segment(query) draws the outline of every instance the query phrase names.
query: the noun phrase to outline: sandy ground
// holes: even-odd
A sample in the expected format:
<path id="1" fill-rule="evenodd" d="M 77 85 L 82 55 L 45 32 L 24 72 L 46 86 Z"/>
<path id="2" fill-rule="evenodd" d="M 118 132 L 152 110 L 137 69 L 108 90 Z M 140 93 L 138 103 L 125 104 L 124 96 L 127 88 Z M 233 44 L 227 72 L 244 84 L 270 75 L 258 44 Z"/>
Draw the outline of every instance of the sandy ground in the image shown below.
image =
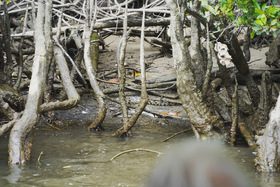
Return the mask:
<path id="1" fill-rule="evenodd" d="M 173 58 L 167 55 L 155 56 L 160 53 L 159 48 L 151 46 L 149 43 L 145 42 L 144 46 L 145 52 L 145 63 L 148 64 L 146 69 L 147 73 L 147 82 L 160 82 L 163 80 L 174 80 L 175 78 L 174 65 Z M 111 36 L 105 39 L 106 46 L 106 50 L 100 54 L 99 73 L 101 74 L 107 71 L 117 69 L 116 62 L 116 54 L 117 50 L 121 37 L 122 36 Z M 140 70 L 140 66 L 139 62 L 140 56 L 140 38 L 136 37 L 130 37 L 128 41 L 125 62 L 127 67 L 132 67 Z M 265 54 L 269 48 L 267 47 L 259 49 L 255 49 L 251 48 L 251 60 L 249 64 L 250 69 L 258 70 L 269 69 L 273 69 L 265 64 Z M 182 107 L 155 107 L 150 105 L 146 108 L 160 112 L 165 112 L 170 113 L 175 112 L 181 117 L 187 117 L 186 113 Z M 128 79 L 133 79 L 133 77 L 128 70 Z M 112 76 L 106 79 L 116 78 L 118 76 L 114 73 Z M 214 68 L 217 68 L 217 64 L 214 64 Z M 139 76 L 135 78 L 139 80 Z M 148 38 L 149 41 L 152 38 Z"/>
<path id="2" fill-rule="evenodd" d="M 146 58 L 159 53 L 159 48 L 151 46 L 146 41 L 144 45 L 145 53 L 145 63 L 150 65 L 146 70 L 147 72 L 147 80 L 156 79 L 154 78 L 160 79 L 160 77 L 164 77 L 172 75 L 175 75 L 173 67 L 173 59 L 169 57 L 165 56 L 150 58 Z M 121 36 L 111 36 L 105 39 L 105 44 L 106 42 L 108 52 L 100 54 L 100 65 L 101 71 L 106 70 L 112 69 L 116 68 L 116 53 L 117 49 Z M 132 67 L 140 68 L 139 62 L 140 50 L 140 39 L 137 37 L 130 37 L 128 41 L 127 47 L 126 58 L 125 63 L 126 61 L 127 66 Z M 265 58 L 266 58 L 265 54 L 268 50 L 268 46 L 263 48 L 258 49 L 250 48 L 251 54 L 251 61 L 247 64 L 249 64 L 250 69 L 273 69 L 265 64 Z M 217 64 L 214 64 L 214 68 L 217 67 Z M 147 39 L 150 40 L 150 38 Z"/>

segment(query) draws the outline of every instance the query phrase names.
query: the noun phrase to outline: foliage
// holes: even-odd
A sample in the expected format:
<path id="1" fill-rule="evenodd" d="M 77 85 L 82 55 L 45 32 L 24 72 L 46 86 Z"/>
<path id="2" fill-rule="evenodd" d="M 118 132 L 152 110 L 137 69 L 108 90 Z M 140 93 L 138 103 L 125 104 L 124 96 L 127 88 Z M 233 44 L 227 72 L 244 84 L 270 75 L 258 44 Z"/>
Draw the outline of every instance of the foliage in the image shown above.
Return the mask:
<path id="1" fill-rule="evenodd" d="M 250 26 L 252 29 L 251 37 L 253 38 L 255 34 L 259 35 L 264 32 L 268 35 L 271 31 L 273 34 L 276 38 L 277 32 L 280 28 L 280 8 L 276 6 L 277 0 L 273 0 L 272 5 L 270 5 L 262 0 L 258 3 L 257 0 L 215 0 L 209 1 L 205 0 L 201 0 L 204 8 L 210 12 L 215 16 L 218 16 L 229 21 L 238 26 L 241 25 Z"/>

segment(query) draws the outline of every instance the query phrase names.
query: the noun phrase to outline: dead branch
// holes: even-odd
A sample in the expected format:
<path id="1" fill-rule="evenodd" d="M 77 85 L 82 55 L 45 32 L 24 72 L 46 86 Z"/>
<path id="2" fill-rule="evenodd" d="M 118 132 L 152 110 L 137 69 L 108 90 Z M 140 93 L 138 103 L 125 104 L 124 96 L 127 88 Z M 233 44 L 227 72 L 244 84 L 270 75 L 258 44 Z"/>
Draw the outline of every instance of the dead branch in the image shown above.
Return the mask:
<path id="1" fill-rule="evenodd" d="M 162 142 L 166 142 L 170 140 L 172 138 L 176 136 L 189 131 L 193 129 L 186 129 L 184 130 L 183 130 L 172 135 L 161 141 Z"/>
<path id="2" fill-rule="evenodd" d="M 142 148 L 134 148 L 136 149 L 131 149 L 123 151 L 115 155 L 107 161 L 111 161 L 122 155 L 126 153 L 134 152 L 143 151 L 148 152 L 155 153 L 159 155 L 162 155 L 163 153 L 156 151 L 148 149 Z"/>

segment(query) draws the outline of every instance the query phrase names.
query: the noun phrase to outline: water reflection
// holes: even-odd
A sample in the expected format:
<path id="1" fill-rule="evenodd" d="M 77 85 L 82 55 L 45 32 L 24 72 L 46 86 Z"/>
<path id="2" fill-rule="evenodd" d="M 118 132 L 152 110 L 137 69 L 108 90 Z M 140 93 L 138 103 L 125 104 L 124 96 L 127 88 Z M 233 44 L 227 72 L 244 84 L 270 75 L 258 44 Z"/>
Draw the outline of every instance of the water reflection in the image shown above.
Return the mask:
<path id="1" fill-rule="evenodd" d="M 104 162 L 120 152 L 131 149 L 140 148 L 144 148 L 166 153 L 174 144 L 186 139 L 187 134 L 183 134 L 164 143 L 160 141 L 165 139 L 168 135 L 153 131 L 134 131 L 134 136 L 129 138 L 120 138 L 108 137 L 113 132 L 89 133 L 81 128 L 79 129 L 57 131 L 51 130 L 42 130 L 37 132 L 34 142 L 32 153 L 32 159 L 28 165 L 20 168 L 9 168 L 7 164 L 7 153 L 8 137 L 0 137 L 0 186 L 21 186 L 97 186 L 143 186 L 145 180 L 159 161 L 157 154 L 139 151 L 127 153 L 122 155 L 110 162 Z M 266 175 L 266 176 L 255 173 L 252 150 L 242 147 L 224 148 L 223 152 L 231 155 L 241 170 L 253 177 L 264 187 L 280 186 L 280 175 L 276 174 Z M 36 164 L 37 159 L 42 150 L 44 153 L 41 158 L 40 165 Z M 159 132 L 163 131 L 156 129 Z"/>
<path id="2" fill-rule="evenodd" d="M 9 183 L 13 184 L 17 183 L 22 176 L 21 175 L 22 169 L 18 166 L 11 166 L 9 170 L 10 172 L 10 174 L 9 175 L 5 177 Z"/>

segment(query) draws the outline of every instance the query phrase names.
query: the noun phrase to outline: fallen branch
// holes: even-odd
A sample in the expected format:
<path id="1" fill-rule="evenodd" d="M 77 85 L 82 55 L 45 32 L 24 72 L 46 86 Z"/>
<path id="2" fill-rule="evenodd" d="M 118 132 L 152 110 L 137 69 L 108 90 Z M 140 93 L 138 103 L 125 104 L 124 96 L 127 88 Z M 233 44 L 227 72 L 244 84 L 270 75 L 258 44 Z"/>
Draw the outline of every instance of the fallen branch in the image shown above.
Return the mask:
<path id="1" fill-rule="evenodd" d="M 176 136 L 191 130 L 193 129 L 186 129 L 184 130 L 183 130 L 172 135 L 161 141 L 162 142 L 166 142 L 172 138 Z"/>
<path id="2" fill-rule="evenodd" d="M 115 155 L 107 161 L 107 162 L 111 161 L 120 156 L 126 153 L 135 152 L 142 151 L 154 153 L 158 154 L 159 156 L 163 154 L 162 152 L 152 150 L 143 148 L 134 148 L 136 149 L 131 149 L 123 151 Z"/>
<path id="3" fill-rule="evenodd" d="M 11 121 L 5 124 L 0 127 L 0 136 L 4 134 L 11 129 L 18 120 L 22 115 L 22 113 L 19 113 L 19 115 Z"/>

